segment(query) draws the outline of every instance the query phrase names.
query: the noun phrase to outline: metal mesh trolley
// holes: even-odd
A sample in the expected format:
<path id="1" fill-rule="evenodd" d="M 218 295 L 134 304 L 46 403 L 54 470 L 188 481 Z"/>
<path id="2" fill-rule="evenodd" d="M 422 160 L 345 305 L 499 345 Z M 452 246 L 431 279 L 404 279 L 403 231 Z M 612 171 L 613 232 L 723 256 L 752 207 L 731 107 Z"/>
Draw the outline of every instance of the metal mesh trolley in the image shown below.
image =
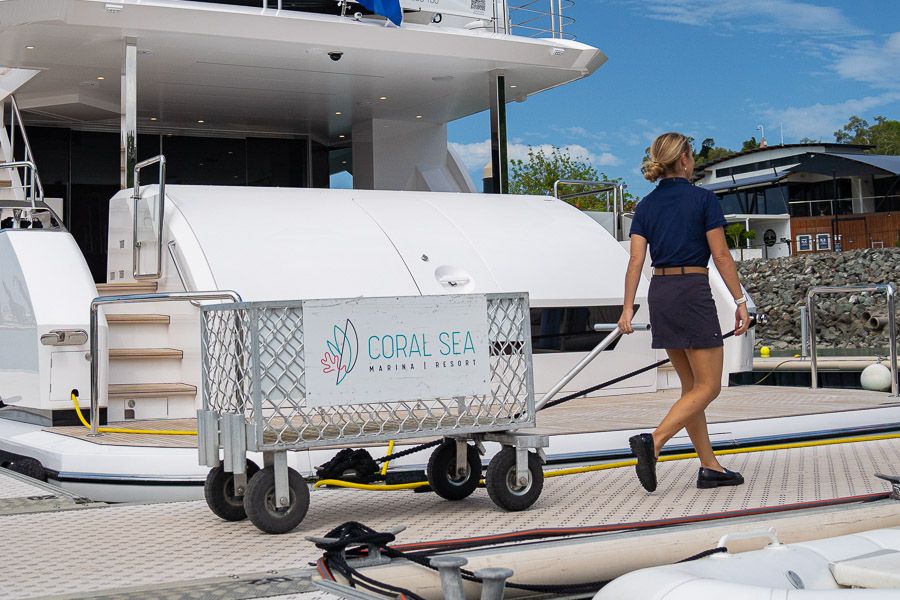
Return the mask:
<path id="1" fill-rule="evenodd" d="M 482 476 L 483 441 L 499 442 L 503 449 L 492 458 L 484 477 L 492 501 L 508 510 L 524 510 L 534 503 L 542 491 L 545 436 L 515 432 L 535 425 L 535 409 L 528 295 L 520 293 L 218 304 L 202 307 L 202 355 L 203 407 L 198 413 L 198 445 L 201 464 L 211 467 L 204 491 L 211 510 L 226 521 L 248 518 L 260 529 L 274 534 L 290 531 L 303 520 L 309 505 L 309 488 L 300 474 L 287 466 L 287 451 L 417 438 L 445 438 L 430 457 L 426 474 L 433 490 L 447 500 L 460 500 L 474 492 Z M 249 451 L 263 453 L 263 470 L 246 458 Z"/>

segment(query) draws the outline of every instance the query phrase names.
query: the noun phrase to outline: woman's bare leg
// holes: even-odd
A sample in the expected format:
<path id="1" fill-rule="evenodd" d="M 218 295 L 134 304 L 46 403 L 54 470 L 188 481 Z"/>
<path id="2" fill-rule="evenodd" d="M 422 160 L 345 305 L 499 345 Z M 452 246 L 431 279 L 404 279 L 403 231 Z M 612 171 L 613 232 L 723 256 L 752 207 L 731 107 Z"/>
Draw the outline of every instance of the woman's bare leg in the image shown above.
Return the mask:
<path id="1" fill-rule="evenodd" d="M 722 470 L 713 453 L 705 420 L 705 409 L 719 394 L 721 387 L 721 379 L 723 364 L 723 347 L 716 348 L 667 351 L 680 378 L 682 371 L 689 371 L 692 379 L 692 387 L 681 395 L 653 434 L 657 455 L 666 442 L 682 429 L 686 428 L 704 467 Z"/>

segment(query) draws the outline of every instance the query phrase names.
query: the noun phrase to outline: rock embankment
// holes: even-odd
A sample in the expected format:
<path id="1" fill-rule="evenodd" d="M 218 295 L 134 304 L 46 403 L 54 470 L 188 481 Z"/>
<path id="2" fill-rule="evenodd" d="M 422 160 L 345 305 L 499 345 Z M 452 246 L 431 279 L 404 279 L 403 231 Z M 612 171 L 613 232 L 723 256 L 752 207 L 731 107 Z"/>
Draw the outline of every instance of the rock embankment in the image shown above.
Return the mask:
<path id="1" fill-rule="evenodd" d="M 742 282 L 756 303 L 758 311 L 769 315 L 769 323 L 756 330 L 756 346 L 768 345 L 777 349 L 800 348 L 800 308 L 805 305 L 807 291 L 811 286 L 828 285 L 841 286 L 845 285 L 879 283 L 900 283 L 900 248 L 850 251 L 839 253 L 806 254 L 780 259 L 764 259 L 745 261 L 737 264 Z M 884 294 L 853 293 L 819 296 L 817 302 L 817 342 L 820 347 L 837 348 L 860 348 L 877 350 L 888 347 L 887 328 L 864 318 L 873 316 L 882 323 L 886 320 L 887 310 Z"/>

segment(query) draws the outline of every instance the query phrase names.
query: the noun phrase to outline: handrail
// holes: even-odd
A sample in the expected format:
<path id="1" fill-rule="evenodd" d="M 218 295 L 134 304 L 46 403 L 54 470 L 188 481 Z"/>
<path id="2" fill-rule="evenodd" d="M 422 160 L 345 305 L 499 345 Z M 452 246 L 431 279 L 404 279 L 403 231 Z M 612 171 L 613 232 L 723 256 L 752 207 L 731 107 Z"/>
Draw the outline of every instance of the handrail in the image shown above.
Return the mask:
<path id="1" fill-rule="evenodd" d="M 886 284 L 835 286 L 818 286 L 810 288 L 807 295 L 807 311 L 810 347 L 811 385 L 812 389 L 818 389 L 818 377 L 816 343 L 815 296 L 821 294 L 855 293 L 864 292 L 886 293 L 887 299 L 890 367 L 891 375 L 891 396 L 898 396 L 897 336 L 895 303 L 896 287 L 891 283 Z"/>
<path id="2" fill-rule="evenodd" d="M 603 193 L 607 193 L 607 213 L 609 210 L 609 198 L 608 194 L 612 191 L 613 215 L 613 228 L 612 235 L 617 241 L 619 238 L 619 219 L 620 215 L 624 214 L 624 185 L 618 182 L 605 180 L 591 180 L 562 179 L 554 181 L 553 192 L 553 196 L 558 199 L 564 200 Z M 598 187 L 600 189 L 591 189 L 587 191 L 568 194 L 560 197 L 559 190 L 559 185 L 568 185 Z"/>
<path id="3" fill-rule="evenodd" d="M 166 160 L 164 155 L 158 155 L 135 164 L 134 170 L 133 213 L 133 276 L 135 280 L 146 279 L 160 279 L 162 272 L 162 245 L 165 209 L 165 192 Z M 140 249 L 141 245 L 138 239 L 138 203 L 141 198 L 139 178 L 141 169 L 159 163 L 158 205 L 158 239 L 156 272 L 140 273 Z"/>
<path id="4" fill-rule="evenodd" d="M 41 178 L 36 167 L 34 157 L 17 102 L 14 96 L 9 96 L 11 110 L 10 121 L 10 143 L 11 153 L 15 153 L 15 142 L 16 124 L 21 135 L 25 153 L 23 161 L 12 161 L 15 162 L 28 163 L 31 168 L 27 182 L 23 182 L 23 188 L 29 189 L 32 199 L 33 211 L 35 199 L 43 201 L 44 197 L 44 191 Z M 23 165 L 17 168 L 22 168 Z"/>
<path id="5" fill-rule="evenodd" d="M 100 435 L 99 430 L 99 334 L 98 315 L 100 306 L 111 304 L 145 303 L 175 301 L 230 300 L 235 303 L 243 301 L 241 297 L 237 292 L 229 290 L 220 291 L 174 292 L 96 297 L 92 300 L 90 310 L 90 350 L 91 372 L 91 397 L 90 416 L 91 436 Z"/>
<path id="6" fill-rule="evenodd" d="M 27 172 L 31 174 L 31 181 L 34 181 L 37 170 L 35 163 L 29 160 L 24 160 L 22 161 L 16 161 L 0 163 L 0 169 L 15 169 L 24 168 Z M 28 189 L 32 211 L 36 211 L 36 190 L 34 184 L 32 183 L 26 185 L 24 183 L 21 189 Z M 43 201 L 43 195 L 41 195 L 41 201 Z"/>

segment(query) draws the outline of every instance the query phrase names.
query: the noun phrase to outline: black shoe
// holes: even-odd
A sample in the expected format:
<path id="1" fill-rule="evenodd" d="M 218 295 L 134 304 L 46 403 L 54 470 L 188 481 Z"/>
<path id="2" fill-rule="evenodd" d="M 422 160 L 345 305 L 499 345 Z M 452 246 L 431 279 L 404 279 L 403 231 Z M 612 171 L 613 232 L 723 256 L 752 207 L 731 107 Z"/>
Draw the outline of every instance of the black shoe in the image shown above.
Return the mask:
<path id="1" fill-rule="evenodd" d="M 649 492 L 653 492 L 657 487 L 656 466 L 657 460 L 655 454 L 655 449 L 652 435 L 648 433 L 644 433 L 630 437 L 629 441 L 631 449 L 637 459 L 636 472 L 641 485 Z"/>
<path id="2" fill-rule="evenodd" d="M 697 487 L 703 489 L 708 489 L 723 486 L 734 486 L 744 484 L 744 479 L 740 473 L 734 472 L 727 469 L 723 472 L 701 467 L 698 474 Z"/>

